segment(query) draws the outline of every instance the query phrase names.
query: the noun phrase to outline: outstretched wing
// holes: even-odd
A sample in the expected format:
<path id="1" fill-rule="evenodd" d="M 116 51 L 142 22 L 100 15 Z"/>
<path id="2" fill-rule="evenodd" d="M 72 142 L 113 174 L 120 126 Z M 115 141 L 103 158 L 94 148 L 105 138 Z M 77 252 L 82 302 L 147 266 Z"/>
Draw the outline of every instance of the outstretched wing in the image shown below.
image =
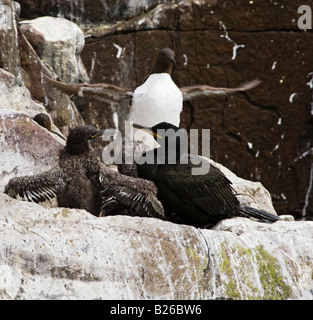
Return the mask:
<path id="1" fill-rule="evenodd" d="M 246 91 L 251 89 L 259 85 L 261 81 L 256 79 L 255 80 L 248 82 L 247 82 L 240 86 L 235 88 L 225 88 L 213 87 L 206 85 L 201 85 L 189 86 L 181 87 L 180 89 L 182 93 L 184 101 L 188 101 L 197 98 L 214 94 L 225 94 L 234 93 L 240 91 Z"/>
<path id="2" fill-rule="evenodd" d="M 39 203 L 54 198 L 58 194 L 64 191 L 66 184 L 66 178 L 64 172 L 58 167 L 57 167 L 43 173 L 31 176 L 13 177 L 8 183 L 5 188 L 4 193 L 8 194 L 11 198 L 17 198 L 19 195 L 23 200 L 27 201 Z"/>
<path id="3" fill-rule="evenodd" d="M 100 183 L 100 187 L 102 198 L 102 208 L 104 209 L 111 205 L 117 205 L 122 204 L 123 208 L 130 209 L 126 211 L 132 215 L 146 217 L 155 217 L 163 219 L 164 217 L 164 211 L 161 202 L 156 198 L 157 188 L 153 182 L 139 178 L 130 177 L 116 172 L 112 170 L 101 171 L 99 176 Z"/>
<path id="4" fill-rule="evenodd" d="M 95 99 L 111 103 L 118 103 L 125 99 L 131 99 L 133 94 L 132 90 L 128 88 L 124 88 L 109 84 L 102 83 L 98 84 L 78 84 L 66 83 L 60 82 L 50 78 L 45 75 L 43 75 L 44 80 L 52 86 L 69 95 L 84 95 L 95 98 Z"/>

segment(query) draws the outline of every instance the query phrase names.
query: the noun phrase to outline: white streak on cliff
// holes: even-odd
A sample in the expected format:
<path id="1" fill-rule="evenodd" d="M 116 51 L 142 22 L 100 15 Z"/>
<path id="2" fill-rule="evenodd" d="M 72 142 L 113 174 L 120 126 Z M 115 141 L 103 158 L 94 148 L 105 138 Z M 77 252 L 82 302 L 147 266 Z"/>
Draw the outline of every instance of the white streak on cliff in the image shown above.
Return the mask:
<path id="1" fill-rule="evenodd" d="M 115 48 L 117 48 L 118 51 L 117 52 L 116 57 L 119 59 L 121 57 L 123 50 L 123 48 L 118 45 L 114 43 L 113 44 Z"/>
<path id="2" fill-rule="evenodd" d="M 309 199 L 311 194 L 313 183 L 313 164 L 311 164 L 310 175 L 309 181 L 309 185 L 305 196 L 305 202 L 304 206 L 302 210 L 302 218 L 305 218 L 306 214 L 306 211 L 309 204 Z"/>
<path id="3" fill-rule="evenodd" d="M 297 96 L 297 93 L 292 93 L 289 98 L 289 102 L 292 103 L 293 103 L 293 99 Z"/>
<path id="4" fill-rule="evenodd" d="M 225 25 L 224 25 L 222 21 L 219 21 L 220 25 L 223 29 L 225 31 L 225 35 L 221 35 L 221 37 L 223 37 L 234 45 L 233 47 L 233 51 L 232 60 L 234 60 L 236 59 L 237 51 L 239 48 L 244 48 L 245 46 L 246 45 L 242 44 L 239 45 L 229 37 L 228 32 Z"/>

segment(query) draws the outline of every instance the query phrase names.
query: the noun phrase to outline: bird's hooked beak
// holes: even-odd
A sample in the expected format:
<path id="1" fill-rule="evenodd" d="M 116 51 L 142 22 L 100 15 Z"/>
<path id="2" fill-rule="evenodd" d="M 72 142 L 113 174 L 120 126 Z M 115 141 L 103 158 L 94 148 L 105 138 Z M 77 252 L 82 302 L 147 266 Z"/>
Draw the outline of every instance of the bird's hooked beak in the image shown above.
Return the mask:
<path id="1" fill-rule="evenodd" d="M 134 123 L 133 126 L 135 128 L 143 131 L 151 135 L 156 139 L 158 139 L 156 138 L 162 139 L 162 136 L 158 135 L 157 133 L 152 130 L 152 128 L 144 126 L 137 124 Z"/>
<path id="2" fill-rule="evenodd" d="M 104 131 L 105 130 L 98 130 L 97 132 L 90 137 L 90 139 L 94 139 L 98 137 L 101 137 L 103 135 Z"/>

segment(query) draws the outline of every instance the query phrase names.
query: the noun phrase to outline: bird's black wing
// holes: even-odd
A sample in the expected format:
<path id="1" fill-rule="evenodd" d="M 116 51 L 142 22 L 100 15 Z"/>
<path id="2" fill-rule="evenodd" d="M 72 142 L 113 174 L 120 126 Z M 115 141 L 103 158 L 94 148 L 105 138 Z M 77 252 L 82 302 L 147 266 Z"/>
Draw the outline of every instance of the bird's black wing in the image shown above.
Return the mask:
<path id="1" fill-rule="evenodd" d="M 64 191 L 66 184 L 66 177 L 63 171 L 58 167 L 52 169 L 43 173 L 31 176 L 13 177 L 8 183 L 5 188 L 4 192 L 13 198 L 21 197 L 23 200 L 37 203 L 45 201 L 54 198 L 58 194 Z"/>
<path id="2" fill-rule="evenodd" d="M 157 189 L 153 182 L 139 178 L 132 177 L 121 174 L 111 170 L 100 171 L 100 187 L 102 198 L 103 209 L 112 204 L 120 204 L 129 209 L 130 214 L 138 216 L 164 218 L 164 210 L 162 204 L 156 197 Z"/>
<path id="3" fill-rule="evenodd" d="M 120 87 L 113 85 L 104 83 L 94 84 L 82 84 L 66 83 L 60 82 L 50 78 L 45 75 L 43 75 L 45 81 L 52 86 L 69 95 L 85 95 L 96 99 L 105 102 L 114 103 L 118 103 L 126 99 L 131 100 L 133 94 L 132 89 Z"/>
<path id="4" fill-rule="evenodd" d="M 164 187 L 170 192 L 174 193 L 180 200 L 183 203 L 196 205 L 211 215 L 227 215 L 233 211 L 238 202 L 233 192 L 230 181 L 226 178 L 222 172 L 211 164 L 210 166 L 209 173 L 204 175 L 192 175 L 191 172 L 192 167 L 196 167 L 196 165 L 188 164 L 176 164 L 172 166 L 168 165 L 162 167 L 160 174 L 162 177 Z"/>
<path id="5" fill-rule="evenodd" d="M 227 94 L 234 93 L 240 91 L 246 91 L 251 89 L 257 86 L 261 83 L 261 81 L 256 79 L 249 82 L 247 82 L 238 87 L 234 88 L 230 88 L 214 87 L 206 85 L 198 85 L 181 87 L 180 89 L 182 93 L 183 99 L 184 101 L 188 101 L 193 99 L 200 98 L 205 96 L 221 94 Z"/>

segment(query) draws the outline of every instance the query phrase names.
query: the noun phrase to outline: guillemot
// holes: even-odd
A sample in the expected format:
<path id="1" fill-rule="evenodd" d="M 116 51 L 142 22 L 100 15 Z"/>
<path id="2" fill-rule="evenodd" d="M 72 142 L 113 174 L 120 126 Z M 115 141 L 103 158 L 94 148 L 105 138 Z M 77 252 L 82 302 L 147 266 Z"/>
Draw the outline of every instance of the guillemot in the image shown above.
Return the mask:
<path id="1" fill-rule="evenodd" d="M 253 80 L 235 88 L 214 87 L 207 85 L 200 85 L 186 86 L 178 88 L 171 78 L 172 67 L 175 62 L 175 52 L 169 48 L 163 48 L 158 54 L 151 70 L 150 74 L 141 85 L 134 90 L 104 83 L 92 84 L 79 84 L 63 83 L 52 79 L 44 75 L 45 81 L 67 94 L 72 95 L 86 95 L 99 100 L 130 107 L 128 119 L 122 119 L 132 121 L 135 123 L 150 127 L 160 122 L 168 122 L 178 127 L 180 123 L 180 116 L 183 105 L 183 101 L 187 101 L 201 97 L 212 95 L 228 94 L 243 91 L 249 90 L 259 85 L 260 80 Z M 151 141 L 151 137 L 145 133 L 141 133 L 135 132 L 135 139 L 140 140 L 141 136 Z"/>

